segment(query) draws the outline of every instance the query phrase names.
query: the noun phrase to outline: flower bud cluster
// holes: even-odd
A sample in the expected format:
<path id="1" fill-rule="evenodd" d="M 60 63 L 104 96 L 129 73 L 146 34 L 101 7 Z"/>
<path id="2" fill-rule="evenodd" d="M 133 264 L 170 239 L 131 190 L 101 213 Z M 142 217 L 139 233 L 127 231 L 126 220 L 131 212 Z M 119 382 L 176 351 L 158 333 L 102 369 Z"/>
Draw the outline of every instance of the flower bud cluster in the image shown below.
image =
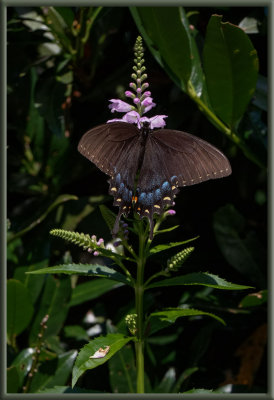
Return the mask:
<path id="1" fill-rule="evenodd" d="M 137 331 L 137 314 L 129 314 L 125 317 L 125 321 L 130 333 L 133 335 L 135 335 Z"/>
<path id="2" fill-rule="evenodd" d="M 98 246 L 102 248 L 105 248 L 104 239 L 102 238 L 101 237 L 98 241 L 96 235 L 92 235 L 91 237 L 91 241 Z M 93 253 L 94 256 L 97 256 L 101 253 L 97 250 L 95 250 L 89 247 L 88 250 L 89 253 Z"/>
<path id="3" fill-rule="evenodd" d="M 189 256 L 194 250 L 194 247 L 189 247 L 174 255 L 169 261 L 168 259 L 167 266 L 168 270 L 173 271 L 177 271 L 180 266 L 184 263 Z"/>

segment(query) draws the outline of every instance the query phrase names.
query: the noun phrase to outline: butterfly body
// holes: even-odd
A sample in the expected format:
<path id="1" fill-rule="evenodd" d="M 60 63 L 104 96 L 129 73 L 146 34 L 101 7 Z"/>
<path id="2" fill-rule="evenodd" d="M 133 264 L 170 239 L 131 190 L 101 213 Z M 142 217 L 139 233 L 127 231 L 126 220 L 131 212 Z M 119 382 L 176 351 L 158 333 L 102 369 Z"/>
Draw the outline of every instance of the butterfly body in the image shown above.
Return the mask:
<path id="1" fill-rule="evenodd" d="M 114 205 L 119 206 L 119 211 L 113 231 L 115 235 L 119 229 L 119 221 L 122 214 L 128 215 L 132 208 L 142 217 L 148 217 L 151 227 L 150 239 L 153 233 L 153 215 L 163 213 L 165 207 L 173 204 L 174 199 L 179 187 L 192 185 L 211 179 L 225 177 L 231 173 L 231 168 L 228 160 L 220 151 L 206 141 L 184 132 L 166 129 L 150 129 L 149 123 L 145 122 L 140 129 L 136 125 L 124 122 L 112 122 L 95 127 L 86 133 L 79 142 L 78 150 L 105 173 L 110 176 L 109 182 L 110 186 L 109 191 L 114 198 Z"/>

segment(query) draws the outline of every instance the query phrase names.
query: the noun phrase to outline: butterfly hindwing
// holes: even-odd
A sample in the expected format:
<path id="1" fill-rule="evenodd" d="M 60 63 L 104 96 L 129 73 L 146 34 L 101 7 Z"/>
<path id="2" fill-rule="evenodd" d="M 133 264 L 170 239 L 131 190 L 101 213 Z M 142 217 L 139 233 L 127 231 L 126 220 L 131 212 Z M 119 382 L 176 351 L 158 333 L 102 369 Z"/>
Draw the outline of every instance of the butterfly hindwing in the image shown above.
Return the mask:
<path id="1" fill-rule="evenodd" d="M 151 135 L 155 142 L 154 147 L 160 149 L 162 154 L 166 154 L 168 174 L 171 176 L 174 175 L 178 176 L 178 186 L 187 186 L 199 183 L 211 179 L 215 179 L 227 176 L 231 174 L 231 167 L 229 162 L 223 153 L 209 143 L 197 137 L 187 133 L 179 131 L 164 129 L 152 131 Z"/>

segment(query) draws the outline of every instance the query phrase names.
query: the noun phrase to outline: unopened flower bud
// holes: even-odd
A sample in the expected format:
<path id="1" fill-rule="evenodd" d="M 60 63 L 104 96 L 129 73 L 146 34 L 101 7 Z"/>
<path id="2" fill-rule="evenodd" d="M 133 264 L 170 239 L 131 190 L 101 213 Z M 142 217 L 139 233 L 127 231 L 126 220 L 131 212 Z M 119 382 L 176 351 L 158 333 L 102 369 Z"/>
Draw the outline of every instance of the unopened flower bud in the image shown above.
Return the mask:
<path id="1" fill-rule="evenodd" d="M 145 82 L 146 83 L 143 83 L 141 87 L 142 91 L 143 91 L 147 88 L 149 87 L 149 83 Z"/>
<path id="2" fill-rule="evenodd" d="M 130 87 L 136 91 L 137 87 L 135 83 L 131 82 L 129 85 Z"/>
<path id="3" fill-rule="evenodd" d="M 172 209 L 171 209 L 167 211 L 167 214 L 170 215 L 175 215 L 176 213 L 176 211 Z"/>
<path id="4" fill-rule="evenodd" d="M 98 251 L 94 251 L 93 255 L 96 256 L 100 255 L 99 254 L 99 252 Z"/>
<path id="5" fill-rule="evenodd" d="M 134 92 L 133 94 L 131 91 L 125 91 L 125 95 L 126 97 L 135 98 Z"/>

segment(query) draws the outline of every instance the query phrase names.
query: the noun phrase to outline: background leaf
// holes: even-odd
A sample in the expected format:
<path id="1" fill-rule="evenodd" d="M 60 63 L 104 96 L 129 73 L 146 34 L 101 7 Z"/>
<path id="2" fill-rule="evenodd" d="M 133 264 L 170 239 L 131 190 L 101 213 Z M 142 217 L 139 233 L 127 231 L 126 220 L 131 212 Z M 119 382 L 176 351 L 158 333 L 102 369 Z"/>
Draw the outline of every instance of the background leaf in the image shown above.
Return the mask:
<path id="1" fill-rule="evenodd" d="M 32 393 L 36 393 L 43 389 L 53 387 L 56 385 L 64 385 L 67 381 L 71 373 L 72 367 L 77 354 L 76 350 L 71 350 L 60 355 L 55 359 L 44 363 L 40 366 L 37 373 L 35 374 L 31 384 L 30 391 Z"/>
<path id="2" fill-rule="evenodd" d="M 11 365 L 17 369 L 18 377 L 18 383 L 20 387 L 22 387 L 24 380 L 26 376 L 30 370 L 33 362 L 32 358 L 34 353 L 34 349 L 32 348 L 27 348 L 20 352 L 17 356 L 13 361 Z"/>
<path id="3" fill-rule="evenodd" d="M 20 282 L 14 279 L 10 279 L 7 283 L 7 334 L 10 342 L 13 343 L 15 336 L 19 334 L 25 330 L 29 323 L 32 317 L 34 311 L 29 292 L 27 288 Z"/>
<path id="4" fill-rule="evenodd" d="M 19 388 L 19 377 L 17 368 L 14 366 L 13 366 L 7 369 L 7 393 L 17 393 Z"/>
<path id="5" fill-rule="evenodd" d="M 257 53 L 248 37 L 242 29 L 228 22 L 222 23 L 222 16 L 213 15 L 210 19 L 207 29 L 203 54 L 204 67 L 207 87 L 211 103 L 215 112 L 230 128 L 234 129 L 242 116 L 255 90 L 258 72 L 258 58 Z"/>
<path id="6" fill-rule="evenodd" d="M 124 283 L 117 283 L 117 281 L 110 280 L 105 278 L 99 278 L 101 279 L 96 279 L 88 281 L 78 285 L 73 289 L 70 304 L 70 306 L 74 306 L 82 303 L 88 301 L 92 300 L 114 289 L 121 287 Z"/>
<path id="7" fill-rule="evenodd" d="M 191 73 L 191 63 L 190 42 L 181 18 L 181 9 L 176 7 L 131 7 L 131 12 L 139 29 L 141 34 L 146 42 L 151 51 L 162 65 L 167 67 L 168 69 L 179 83 L 186 85 Z"/>
<path id="8" fill-rule="evenodd" d="M 237 211 L 233 205 L 229 204 L 215 212 L 213 225 L 217 242 L 222 252 L 228 263 L 241 273 L 245 275 L 260 288 L 265 288 L 266 284 L 263 274 L 260 268 L 260 264 L 264 262 L 265 254 L 255 232 L 249 231 L 247 233 L 245 227 L 246 223 L 243 216 Z"/>
<path id="9" fill-rule="evenodd" d="M 49 318 L 47 322 L 47 328 L 44 334 L 44 338 L 48 338 L 52 335 L 57 335 L 62 327 L 67 315 L 69 307 L 68 305 L 69 303 L 71 292 L 71 283 L 69 278 L 62 279 L 58 280 L 53 278 L 52 276 L 48 276 L 46 282 L 43 293 L 39 309 L 36 314 L 31 329 L 30 333 L 29 340 L 31 344 L 35 344 L 38 339 L 38 334 L 40 330 L 40 324 L 45 315 L 49 315 Z"/>
<path id="10" fill-rule="evenodd" d="M 148 323 L 149 334 L 151 335 L 156 332 L 166 327 L 171 324 L 176 322 L 177 318 L 184 317 L 198 316 L 203 315 L 212 317 L 220 322 L 225 325 L 225 323 L 223 319 L 211 313 L 208 313 L 200 310 L 192 309 L 169 308 L 162 311 L 151 313 L 149 318 Z"/>

